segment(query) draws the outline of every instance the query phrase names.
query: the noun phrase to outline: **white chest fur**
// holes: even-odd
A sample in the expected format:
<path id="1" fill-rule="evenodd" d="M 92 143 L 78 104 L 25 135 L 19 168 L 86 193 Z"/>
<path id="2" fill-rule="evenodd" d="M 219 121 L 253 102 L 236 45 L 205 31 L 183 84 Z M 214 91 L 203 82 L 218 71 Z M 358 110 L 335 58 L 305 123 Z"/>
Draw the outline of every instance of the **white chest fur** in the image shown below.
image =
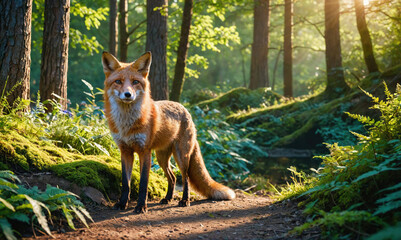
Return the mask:
<path id="1" fill-rule="evenodd" d="M 136 120 L 138 120 L 141 116 L 141 99 L 134 103 L 129 105 L 121 105 L 117 103 L 115 99 L 112 97 L 109 99 L 111 107 L 110 110 L 112 120 L 113 120 L 118 131 L 118 133 L 112 133 L 112 136 L 115 142 L 118 144 L 122 142 L 129 145 L 135 144 L 141 146 L 139 147 L 144 147 L 147 139 L 147 135 L 145 133 L 141 133 L 129 134 L 130 129 L 132 128 Z"/>

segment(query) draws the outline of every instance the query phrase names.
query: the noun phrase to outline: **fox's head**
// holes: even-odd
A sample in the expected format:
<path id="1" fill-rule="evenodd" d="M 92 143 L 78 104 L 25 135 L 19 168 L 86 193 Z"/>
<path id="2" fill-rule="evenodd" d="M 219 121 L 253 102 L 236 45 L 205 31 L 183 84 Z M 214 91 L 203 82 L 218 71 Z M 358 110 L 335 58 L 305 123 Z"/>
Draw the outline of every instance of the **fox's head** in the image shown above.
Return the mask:
<path id="1" fill-rule="evenodd" d="M 121 103 L 132 103 L 144 96 L 146 94 L 150 94 L 150 88 L 148 78 L 151 62 L 151 53 L 147 52 L 132 63 L 127 63 L 119 62 L 111 53 L 104 52 L 102 55 L 102 60 L 103 68 L 106 78 L 104 83 L 105 85 L 105 93 L 108 98 L 112 98 Z"/>

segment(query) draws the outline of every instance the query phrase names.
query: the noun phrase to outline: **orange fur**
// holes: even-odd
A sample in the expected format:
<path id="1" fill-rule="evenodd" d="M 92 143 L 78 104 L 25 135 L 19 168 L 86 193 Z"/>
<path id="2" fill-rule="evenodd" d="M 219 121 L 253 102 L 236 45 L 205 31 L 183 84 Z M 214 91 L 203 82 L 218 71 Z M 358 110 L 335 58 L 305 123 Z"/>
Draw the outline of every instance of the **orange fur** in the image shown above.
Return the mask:
<path id="1" fill-rule="evenodd" d="M 138 204 L 135 211 L 140 212 L 146 211 L 146 201 L 148 177 L 150 165 L 151 150 L 155 150 L 159 164 L 166 174 L 169 185 L 168 193 L 161 203 L 168 203 L 172 198 L 175 182 L 175 177 L 170 166 L 170 158 L 172 154 L 183 176 L 184 195 L 179 205 L 184 206 L 189 206 L 189 196 L 188 183 L 190 182 L 194 189 L 208 198 L 219 200 L 227 200 L 235 198 L 235 194 L 233 190 L 214 181 L 210 176 L 205 166 L 196 137 L 196 129 L 190 114 L 181 104 L 170 101 L 153 101 L 150 95 L 150 85 L 147 79 L 151 62 L 151 55 L 149 51 L 133 63 L 122 63 L 109 53 L 103 53 L 102 59 L 104 71 L 106 76 L 104 96 L 105 102 L 105 112 L 113 138 L 121 150 L 123 174 L 123 193 L 117 207 L 125 208 L 127 203 L 130 189 L 129 185 L 132 169 L 133 153 L 137 152 L 140 159 L 141 173 Z"/>

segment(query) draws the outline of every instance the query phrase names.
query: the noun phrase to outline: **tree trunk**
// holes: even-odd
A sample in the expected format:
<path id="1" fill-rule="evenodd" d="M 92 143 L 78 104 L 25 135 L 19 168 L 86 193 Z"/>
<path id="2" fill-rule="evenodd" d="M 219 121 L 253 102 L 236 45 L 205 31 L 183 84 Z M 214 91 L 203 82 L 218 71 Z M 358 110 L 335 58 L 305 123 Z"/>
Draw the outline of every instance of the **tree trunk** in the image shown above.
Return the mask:
<path id="1" fill-rule="evenodd" d="M 183 17 L 181 28 L 181 33 L 178 50 L 177 55 L 177 60 L 175 68 L 175 71 L 170 100 L 174 101 L 179 102 L 183 87 L 184 83 L 185 68 L 186 66 L 187 54 L 189 46 L 189 38 L 191 22 L 193 5 L 193 0 L 185 0 L 184 6 Z"/>
<path id="2" fill-rule="evenodd" d="M 125 62 L 127 62 L 128 50 L 128 45 L 129 39 L 127 23 L 128 25 L 128 0 L 120 0 L 119 5 L 119 55 L 120 61 Z"/>
<path id="3" fill-rule="evenodd" d="M 326 93 L 332 95 L 332 94 L 337 95 L 342 93 L 349 88 L 345 82 L 343 68 L 342 63 L 341 48 L 339 26 L 339 6 L 340 8 L 339 0 L 325 0 L 325 32 L 326 54 L 326 62 L 327 80 Z"/>
<path id="4" fill-rule="evenodd" d="M 61 99 L 57 100 L 61 105 L 63 109 L 67 109 L 67 80 L 68 58 L 69 31 L 70 13 L 70 0 L 55 1 L 53 0 L 45 0 L 44 25 L 43 36 L 42 57 L 40 83 L 39 87 L 42 100 L 53 99 L 57 99 L 51 94 L 53 93 L 61 97 Z M 52 110 L 50 105 L 47 105 L 48 111 Z"/>
<path id="5" fill-rule="evenodd" d="M 284 60 L 283 67 L 284 89 L 284 97 L 293 97 L 293 85 L 292 62 L 292 33 L 293 11 L 293 5 L 292 0 L 285 0 L 284 23 Z"/>
<path id="6" fill-rule="evenodd" d="M 8 95 L 7 99 L 10 106 L 11 106 L 17 98 L 30 100 L 30 66 L 31 60 L 30 56 L 31 48 L 31 27 L 32 5 L 32 0 L 16 0 L 10 1 L 0 1 L 0 85 L 0 98 L 4 90 L 4 96 Z"/>
<path id="7" fill-rule="evenodd" d="M 117 0 L 109 0 L 109 47 L 109 51 L 113 56 L 117 56 L 117 51 L 118 43 L 117 45 L 118 39 L 118 29 L 117 10 Z"/>
<path id="8" fill-rule="evenodd" d="M 253 89 L 269 86 L 268 71 L 268 53 L 269 31 L 269 0 L 254 0 L 254 25 L 253 40 L 251 58 L 251 69 L 249 89 Z"/>
<path id="9" fill-rule="evenodd" d="M 373 50 L 372 43 L 367 25 L 365 15 L 365 9 L 363 4 L 363 0 L 354 0 L 355 4 L 356 19 L 357 25 L 358 30 L 361 38 L 362 47 L 363 49 L 364 59 L 369 72 L 370 73 L 377 72 L 379 71 L 374 55 Z"/>
<path id="10" fill-rule="evenodd" d="M 146 51 L 151 51 L 152 55 L 152 63 L 149 75 L 149 79 L 151 84 L 151 95 L 154 100 L 163 100 L 168 99 L 168 91 L 167 68 L 167 7 L 168 3 L 167 0 L 147 0 L 147 30 Z"/>

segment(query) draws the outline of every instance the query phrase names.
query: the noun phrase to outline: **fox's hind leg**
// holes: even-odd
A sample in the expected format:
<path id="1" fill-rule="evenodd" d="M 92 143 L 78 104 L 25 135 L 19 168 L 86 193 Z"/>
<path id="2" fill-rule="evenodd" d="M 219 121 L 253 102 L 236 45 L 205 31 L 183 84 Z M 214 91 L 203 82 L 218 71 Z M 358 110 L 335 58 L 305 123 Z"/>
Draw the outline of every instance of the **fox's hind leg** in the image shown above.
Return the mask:
<path id="1" fill-rule="evenodd" d="M 179 202 L 179 206 L 185 207 L 186 206 L 190 206 L 190 200 L 189 179 L 188 172 L 190 157 L 190 153 L 191 149 L 190 146 L 185 144 L 181 145 L 179 143 L 175 143 L 174 145 L 173 152 L 174 158 L 180 169 L 182 176 L 183 191 L 183 195 L 181 201 Z"/>
<path id="2" fill-rule="evenodd" d="M 175 186 L 176 182 L 176 178 L 171 168 L 170 161 L 171 156 L 172 154 L 172 150 L 170 146 L 169 148 L 168 148 L 164 150 L 158 150 L 156 151 L 156 155 L 158 162 L 160 166 L 163 170 L 167 178 L 168 182 L 168 190 L 166 195 L 165 198 L 160 201 L 161 204 L 167 204 L 172 200 Z"/>

